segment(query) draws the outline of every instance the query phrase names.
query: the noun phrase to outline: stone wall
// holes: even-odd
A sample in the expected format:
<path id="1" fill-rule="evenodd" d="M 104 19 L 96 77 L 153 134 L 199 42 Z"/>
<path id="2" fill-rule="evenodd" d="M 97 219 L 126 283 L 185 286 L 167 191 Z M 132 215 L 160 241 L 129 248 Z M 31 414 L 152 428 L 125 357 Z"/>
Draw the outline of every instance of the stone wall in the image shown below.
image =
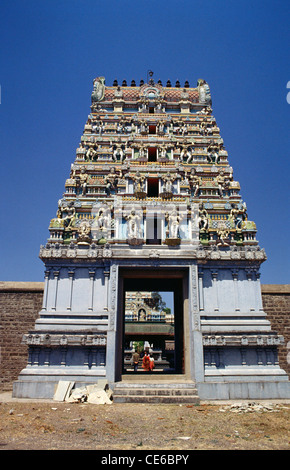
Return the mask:
<path id="1" fill-rule="evenodd" d="M 284 285 L 262 285 L 262 295 L 264 311 L 267 313 L 267 318 L 271 323 L 273 330 L 284 336 L 285 344 L 279 348 L 279 361 L 280 367 L 286 371 L 289 376 L 290 374 L 290 302 L 290 284 Z"/>
<path id="2" fill-rule="evenodd" d="M 11 390 L 13 381 L 17 379 L 19 372 L 27 365 L 27 345 L 21 345 L 22 334 L 34 329 L 34 324 L 37 317 L 42 306 L 42 302 L 44 283 L 40 282 L 0 282 L 0 374 L 0 391 Z"/>
<path id="3" fill-rule="evenodd" d="M 42 306 L 43 289 L 44 285 L 42 282 L 0 282 L 0 313 L 1 317 L 0 330 L 0 390 L 4 391 L 12 389 L 12 384 L 18 377 L 19 372 L 27 365 L 27 347 L 21 344 L 22 335 L 34 329 L 34 325 Z M 289 323 L 290 303 L 290 285 L 262 285 L 262 294 L 264 309 L 272 325 L 272 329 L 278 333 L 284 336 L 285 342 L 284 346 L 279 349 L 279 357 L 280 365 L 290 376 L 290 358 L 286 355 L 290 356 L 290 327 Z"/>

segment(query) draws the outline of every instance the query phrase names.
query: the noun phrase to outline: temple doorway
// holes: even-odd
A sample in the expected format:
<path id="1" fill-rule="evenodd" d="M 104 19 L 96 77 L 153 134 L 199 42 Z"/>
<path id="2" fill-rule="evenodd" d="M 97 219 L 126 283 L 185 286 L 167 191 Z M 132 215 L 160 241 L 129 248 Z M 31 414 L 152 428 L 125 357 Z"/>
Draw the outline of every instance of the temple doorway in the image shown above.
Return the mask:
<path id="1" fill-rule="evenodd" d="M 123 275 L 122 310 L 122 374 L 154 375 L 167 374 L 180 374 L 184 372 L 184 278 L 182 273 L 173 271 L 155 273 L 137 270 Z M 138 363 L 134 368 L 135 353 L 139 354 Z M 153 368 L 147 366 L 154 364 Z"/>

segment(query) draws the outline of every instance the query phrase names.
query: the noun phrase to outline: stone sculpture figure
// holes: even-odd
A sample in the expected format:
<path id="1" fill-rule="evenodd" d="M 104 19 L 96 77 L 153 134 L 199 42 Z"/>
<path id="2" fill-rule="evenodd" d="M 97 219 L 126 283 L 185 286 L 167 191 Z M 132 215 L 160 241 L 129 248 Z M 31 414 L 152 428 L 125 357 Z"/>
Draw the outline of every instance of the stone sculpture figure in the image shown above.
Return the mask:
<path id="1" fill-rule="evenodd" d="M 229 189 L 231 176 L 226 176 L 222 170 L 216 178 L 216 181 L 218 185 L 218 190 L 221 197 L 223 197 L 223 191 L 228 191 Z"/>
<path id="2" fill-rule="evenodd" d="M 113 159 L 114 161 L 118 161 L 118 156 L 121 162 L 124 160 L 125 154 L 122 143 L 117 143 L 113 144 L 111 141 L 110 146 L 111 144 L 110 150 L 113 154 Z"/>
<path id="3" fill-rule="evenodd" d="M 146 134 L 148 131 L 148 126 L 145 120 L 142 120 L 140 124 L 140 133 L 142 134 Z"/>
<path id="4" fill-rule="evenodd" d="M 78 228 L 78 243 L 81 244 L 88 244 L 90 241 L 90 233 L 91 229 L 90 224 L 88 220 L 82 220 Z"/>
<path id="5" fill-rule="evenodd" d="M 142 219 L 140 214 L 136 213 L 137 212 L 133 209 L 128 216 L 125 216 L 127 223 L 128 235 L 128 239 L 137 239 L 141 237 L 142 235 L 141 227 L 141 223 Z"/>
<path id="6" fill-rule="evenodd" d="M 145 185 L 146 177 L 143 175 L 138 171 L 135 175 L 132 176 L 133 181 L 134 185 L 134 193 L 136 194 L 145 192 Z"/>
<path id="7" fill-rule="evenodd" d="M 103 77 L 98 77 L 94 79 L 93 84 L 94 88 L 91 96 L 92 102 L 93 103 L 101 101 L 104 97 L 105 89 L 105 78 Z"/>
<path id="8" fill-rule="evenodd" d="M 98 120 L 95 122 L 96 123 L 92 125 L 92 129 L 93 133 L 99 133 L 97 134 L 101 135 L 105 129 L 105 127 L 102 121 Z"/>
<path id="9" fill-rule="evenodd" d="M 160 151 L 160 157 L 163 158 L 167 158 L 167 149 L 165 145 L 163 145 L 159 147 L 158 152 L 158 156 L 159 154 Z"/>
<path id="10" fill-rule="evenodd" d="M 211 127 L 209 122 L 205 119 L 200 125 L 200 133 L 203 135 L 207 135 L 212 134 L 212 127 Z"/>
<path id="11" fill-rule="evenodd" d="M 209 217 L 207 211 L 201 206 L 199 210 L 198 222 L 199 228 L 200 230 L 205 231 L 208 229 L 209 225 Z"/>
<path id="12" fill-rule="evenodd" d="M 167 213 L 166 216 L 166 220 L 168 221 L 169 233 L 169 238 L 174 238 L 172 239 L 180 238 L 179 227 L 180 229 L 180 223 L 182 219 L 183 218 L 179 216 L 176 209 L 174 208 L 170 214 Z"/>
<path id="13" fill-rule="evenodd" d="M 186 163 L 190 163 L 191 162 L 193 157 L 191 147 L 189 144 L 186 143 L 180 146 L 181 150 L 180 156 L 180 160 L 183 161 L 186 159 Z"/>
<path id="14" fill-rule="evenodd" d="M 80 174 L 78 178 L 80 188 L 81 188 L 82 195 L 85 195 L 87 190 L 87 184 L 89 176 L 86 172 L 84 168 L 82 168 Z"/>
<path id="15" fill-rule="evenodd" d="M 188 176 L 187 176 L 190 187 L 193 192 L 193 196 L 195 197 L 197 196 L 202 182 L 201 178 L 196 175 L 195 173 L 195 169 L 193 168 L 192 168 Z"/>
<path id="16" fill-rule="evenodd" d="M 159 121 L 157 125 L 157 133 L 160 134 L 164 134 L 164 123 L 163 121 Z"/>
<path id="17" fill-rule="evenodd" d="M 86 160 L 93 161 L 97 159 L 96 156 L 97 158 L 97 152 L 94 148 L 93 146 L 90 146 L 86 153 Z"/>
<path id="18" fill-rule="evenodd" d="M 227 237 L 228 238 L 230 231 L 227 227 L 224 221 L 219 221 L 217 233 L 218 239 L 219 240 L 217 244 L 217 246 L 229 246 L 229 245 L 226 241 Z"/>
<path id="19" fill-rule="evenodd" d="M 180 129 L 182 137 L 183 136 L 185 135 L 188 134 L 188 127 L 186 123 L 183 123 L 181 129 Z"/>
<path id="20" fill-rule="evenodd" d="M 199 99 L 202 104 L 205 104 L 210 105 L 212 101 L 211 99 L 211 95 L 209 86 L 205 80 L 203 79 L 198 79 L 197 83 L 199 95 Z"/>
<path id="21" fill-rule="evenodd" d="M 247 219 L 247 211 L 246 204 L 244 203 L 238 206 L 234 204 L 232 204 L 232 208 L 230 212 L 229 219 L 233 221 L 236 228 L 236 229 L 241 230 L 242 226 L 242 222 Z"/>
<path id="22" fill-rule="evenodd" d="M 142 143 L 138 143 L 130 145 L 132 148 L 136 148 L 138 152 L 138 157 L 136 158 L 146 158 L 146 146 Z"/>
<path id="23" fill-rule="evenodd" d="M 176 180 L 177 176 L 176 174 L 172 175 L 169 172 L 167 173 L 161 177 L 163 182 L 163 192 L 166 193 L 173 193 L 173 182 Z"/>
<path id="24" fill-rule="evenodd" d="M 107 238 L 109 233 L 110 227 L 110 208 L 100 208 L 93 222 L 92 229 L 93 229 L 95 238 Z"/>
<path id="25" fill-rule="evenodd" d="M 109 195 L 113 190 L 117 190 L 119 178 L 121 176 L 121 170 L 119 176 L 118 178 L 118 176 L 116 172 L 115 167 L 111 167 L 109 172 L 105 177 L 104 179 L 106 192 Z"/>
<path id="26" fill-rule="evenodd" d="M 76 218 L 76 210 L 72 201 L 67 207 L 60 207 L 61 213 L 65 212 L 67 213 L 65 217 L 63 217 L 64 223 L 67 230 L 71 229 L 72 226 Z"/>
<path id="27" fill-rule="evenodd" d="M 207 158 L 210 163 L 214 163 L 215 164 L 219 163 L 219 157 L 220 145 L 217 144 L 212 141 L 211 141 L 209 146 L 207 150 Z"/>

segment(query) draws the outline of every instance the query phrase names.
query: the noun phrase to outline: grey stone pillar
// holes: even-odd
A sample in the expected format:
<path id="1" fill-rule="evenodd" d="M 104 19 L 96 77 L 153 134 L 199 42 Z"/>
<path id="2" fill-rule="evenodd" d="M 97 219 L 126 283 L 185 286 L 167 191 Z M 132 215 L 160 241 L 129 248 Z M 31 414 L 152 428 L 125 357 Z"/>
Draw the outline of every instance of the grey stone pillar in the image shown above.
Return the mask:
<path id="1" fill-rule="evenodd" d="M 107 335 L 106 363 L 106 374 L 108 382 L 114 383 L 116 379 L 116 375 L 117 373 L 116 369 L 117 365 L 117 353 L 122 354 L 122 351 L 118 351 L 117 338 L 117 303 L 118 281 L 118 265 L 112 264 L 110 271 L 110 280 L 108 280 L 109 288 L 109 321 Z"/>
<path id="2" fill-rule="evenodd" d="M 69 301 L 67 309 L 68 310 L 70 311 L 72 308 L 72 300 L 73 286 L 75 270 L 73 269 L 69 269 L 68 273 L 70 285 L 69 288 Z"/>
<path id="3" fill-rule="evenodd" d="M 54 281 L 54 290 L 53 301 L 53 305 L 51 309 L 55 311 L 56 309 L 57 300 L 58 284 L 59 274 L 59 270 L 55 270 L 53 271 Z"/>
<path id="4" fill-rule="evenodd" d="M 198 299 L 199 295 L 198 288 L 198 267 L 196 263 L 190 266 L 189 273 L 190 279 L 189 286 L 190 284 L 189 301 L 189 309 L 191 329 L 191 352 L 190 356 L 191 362 L 191 377 L 194 381 L 198 382 L 202 382 L 204 379 L 204 363 L 203 354 L 202 335 L 200 325 L 200 318 L 199 303 Z"/>
<path id="5" fill-rule="evenodd" d="M 89 270 L 90 286 L 90 294 L 88 310 L 93 311 L 94 303 L 94 288 L 95 274 L 95 270 L 91 269 Z"/>
<path id="6" fill-rule="evenodd" d="M 50 274 L 50 270 L 48 268 L 45 272 L 45 277 L 44 290 L 43 299 L 42 310 L 45 311 L 47 310 L 47 306 L 48 290 L 48 286 Z"/>
<path id="7" fill-rule="evenodd" d="M 218 272 L 217 268 L 216 270 L 211 270 L 212 279 L 213 283 L 213 287 L 215 303 L 214 311 L 219 311 L 218 291 L 217 284 Z"/>

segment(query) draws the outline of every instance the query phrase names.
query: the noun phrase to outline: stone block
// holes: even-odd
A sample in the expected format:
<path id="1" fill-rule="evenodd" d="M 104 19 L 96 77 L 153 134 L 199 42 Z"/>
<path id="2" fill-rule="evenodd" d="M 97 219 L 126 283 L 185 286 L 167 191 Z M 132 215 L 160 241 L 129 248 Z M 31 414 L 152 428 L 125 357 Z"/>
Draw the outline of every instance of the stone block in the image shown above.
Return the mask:
<path id="1" fill-rule="evenodd" d="M 71 391 L 73 387 L 75 382 L 69 381 L 59 381 L 58 385 L 57 386 L 56 391 L 53 398 L 56 401 L 65 401 L 66 397 L 69 397 Z"/>

